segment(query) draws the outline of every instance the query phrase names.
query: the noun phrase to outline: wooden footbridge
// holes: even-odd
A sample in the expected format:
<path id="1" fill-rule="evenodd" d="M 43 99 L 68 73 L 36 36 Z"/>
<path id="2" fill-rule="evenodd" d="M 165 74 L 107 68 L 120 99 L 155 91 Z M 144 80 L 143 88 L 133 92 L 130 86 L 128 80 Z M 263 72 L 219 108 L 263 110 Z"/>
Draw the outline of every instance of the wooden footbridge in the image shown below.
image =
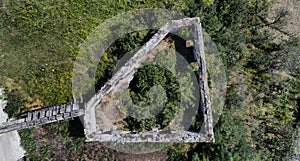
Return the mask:
<path id="1" fill-rule="evenodd" d="M 0 134 L 2 133 L 6 133 L 11 131 L 24 129 L 36 126 L 50 123 L 68 119 L 71 119 L 75 117 L 82 116 L 84 113 L 83 108 L 80 108 L 80 104 L 74 103 L 66 103 L 68 104 L 63 104 L 61 105 L 44 108 L 37 110 L 27 112 L 22 114 L 20 119 L 10 119 L 0 125 Z"/>

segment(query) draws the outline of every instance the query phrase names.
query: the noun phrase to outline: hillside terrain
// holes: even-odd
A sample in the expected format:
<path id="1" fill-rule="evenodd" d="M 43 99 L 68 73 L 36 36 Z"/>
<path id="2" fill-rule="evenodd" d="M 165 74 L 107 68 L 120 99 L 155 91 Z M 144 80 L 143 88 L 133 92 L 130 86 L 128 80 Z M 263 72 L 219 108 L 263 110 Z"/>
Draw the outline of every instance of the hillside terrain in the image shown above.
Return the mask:
<path id="1" fill-rule="evenodd" d="M 5 87 L 8 101 L 6 111 L 10 117 L 19 117 L 20 113 L 31 110 L 73 101 L 72 90 L 73 63 L 76 59 L 80 46 L 97 26 L 107 19 L 124 12 L 146 8 L 162 8 L 179 12 L 189 17 L 200 17 L 203 28 L 215 44 L 222 58 L 227 78 L 226 93 L 226 98 L 222 113 L 214 128 L 215 136 L 215 143 L 172 144 L 157 152 L 145 154 L 127 154 L 112 150 L 100 143 L 84 143 L 83 127 L 79 118 L 19 131 L 23 147 L 27 151 L 25 160 L 168 160 L 172 161 L 179 160 L 286 160 L 294 156 L 294 148 L 298 134 L 300 115 L 300 68 L 299 13 L 300 5 L 298 0 L 288 0 L 271 3 L 267 0 L 256 1 L 230 0 L 202 0 L 198 1 L 190 0 L 185 1 L 169 0 L 133 0 L 112 1 L 98 0 L 43 0 L 6 0 L 1 2 L 0 35 L 1 46 L 0 51 L 0 86 Z M 163 114 L 167 121 L 150 119 L 145 121 L 130 119 L 125 123 L 135 130 L 148 130 L 160 123 L 164 126 L 168 124 L 176 112 L 181 97 L 193 100 L 193 92 L 188 90 L 184 95 L 180 96 L 175 89 L 179 88 L 179 83 L 172 79 L 168 72 L 154 66 L 145 66 L 135 76 L 135 82 L 130 87 L 130 96 L 135 104 L 147 106 L 150 101 L 148 92 L 151 87 L 158 84 L 170 89 L 167 94 L 169 101 L 168 107 Z M 97 72 L 95 76 L 95 87 L 97 91 L 110 78 L 120 59 L 127 53 L 146 43 L 155 32 L 154 30 L 144 30 L 130 33 L 118 39 L 103 53 L 103 57 L 97 67 Z M 167 37 L 177 51 L 183 54 L 190 51 L 179 38 L 171 34 Z M 189 129 L 199 130 L 202 126 L 196 122 Z M 208 68 L 209 74 L 218 68 Z M 284 7 L 288 12 L 278 9 Z M 176 62 L 176 58 L 169 61 Z M 199 121 L 202 117 L 195 117 Z"/>

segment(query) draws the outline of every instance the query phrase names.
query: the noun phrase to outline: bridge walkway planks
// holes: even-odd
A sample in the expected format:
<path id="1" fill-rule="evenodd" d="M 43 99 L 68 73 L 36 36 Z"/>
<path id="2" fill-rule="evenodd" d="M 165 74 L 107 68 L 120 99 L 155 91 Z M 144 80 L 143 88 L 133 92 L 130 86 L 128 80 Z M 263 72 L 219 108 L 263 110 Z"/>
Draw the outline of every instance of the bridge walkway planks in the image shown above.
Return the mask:
<path id="1" fill-rule="evenodd" d="M 49 107 L 36 110 L 27 112 L 23 114 L 22 114 L 20 119 L 12 120 L 6 120 L 8 121 L 1 124 L 0 125 L 0 134 L 9 132 L 11 131 L 24 129 L 36 126 L 50 123 L 68 119 L 71 119 L 75 117 L 82 116 L 84 113 L 84 109 L 80 108 L 80 104 L 68 103 L 66 104 L 65 104 Z"/>

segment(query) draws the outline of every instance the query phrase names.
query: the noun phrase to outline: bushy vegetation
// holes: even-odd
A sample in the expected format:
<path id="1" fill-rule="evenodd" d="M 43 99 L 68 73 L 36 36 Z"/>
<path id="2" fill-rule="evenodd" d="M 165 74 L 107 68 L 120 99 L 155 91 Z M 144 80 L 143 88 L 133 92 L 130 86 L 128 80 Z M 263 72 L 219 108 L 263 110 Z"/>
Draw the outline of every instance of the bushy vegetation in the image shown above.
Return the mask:
<path id="1" fill-rule="evenodd" d="M 194 144 L 175 144 L 168 149 L 170 160 L 281 160 L 291 156 L 293 152 L 293 142 L 297 136 L 299 116 L 300 93 L 299 40 L 295 35 L 285 32 L 283 28 L 286 12 L 279 12 L 274 21 L 268 18 L 270 2 L 266 0 L 259 1 L 255 0 L 244 1 L 240 0 L 217 0 L 183 1 L 167 0 L 159 1 L 155 0 L 145 1 L 138 0 L 134 1 L 128 0 L 121 1 L 85 0 L 47 0 L 43 1 L 35 0 L 5 0 L 2 5 L 0 23 L 1 30 L 0 73 L 0 85 L 6 87 L 9 102 L 6 110 L 10 117 L 16 117 L 21 111 L 72 101 L 72 93 L 71 82 L 73 63 L 77 55 L 79 46 L 98 24 L 106 19 L 123 12 L 140 8 L 164 8 L 181 12 L 190 17 L 199 16 L 204 29 L 216 44 L 222 56 L 228 78 L 226 101 L 222 115 L 214 129 L 216 142 L 208 144 L 204 143 Z M 152 66 L 148 66 L 139 70 L 135 77 L 136 84 L 131 86 L 133 102 L 138 104 L 142 102 L 147 105 L 149 101 L 146 94 L 153 85 L 160 85 L 166 88 L 171 88 L 165 93 L 170 98 L 167 107 L 162 114 L 166 121 L 148 120 L 148 123 L 137 123 L 137 120 L 128 119 L 129 125 L 133 120 L 132 128 L 138 130 L 149 129 L 160 123 L 162 127 L 167 125 L 175 112 L 177 102 L 182 96 L 178 96 L 175 88 L 178 84 L 166 70 Z M 152 31 L 141 31 L 126 35 L 117 41 L 108 49 L 99 65 L 95 79 L 97 90 L 109 79 L 117 65 L 117 61 L 127 52 L 132 50 L 146 42 L 153 33 Z M 32 147 L 37 146 L 31 135 L 32 130 L 24 130 L 21 134 L 24 147 L 29 155 L 35 156 L 40 160 L 47 156 L 51 149 L 43 148 L 45 152 L 39 153 Z M 57 131 L 63 136 L 68 133 L 68 123 L 61 123 L 62 129 Z M 138 128 L 134 125 L 144 125 Z"/>

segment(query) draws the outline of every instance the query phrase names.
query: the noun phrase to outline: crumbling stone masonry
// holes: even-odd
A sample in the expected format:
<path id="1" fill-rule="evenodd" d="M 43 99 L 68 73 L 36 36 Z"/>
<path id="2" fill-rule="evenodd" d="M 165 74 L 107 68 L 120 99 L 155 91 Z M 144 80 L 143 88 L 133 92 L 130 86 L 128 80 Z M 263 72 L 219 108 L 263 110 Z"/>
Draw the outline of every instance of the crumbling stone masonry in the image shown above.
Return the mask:
<path id="1" fill-rule="evenodd" d="M 210 102 L 209 90 L 207 80 L 206 66 L 204 50 L 203 35 L 199 18 L 185 18 L 183 19 L 170 21 L 158 30 L 158 31 L 141 49 L 137 51 L 133 57 L 129 59 L 127 63 L 116 72 L 112 77 L 100 90 L 85 106 L 84 124 L 87 141 L 104 141 L 127 142 L 199 142 L 210 142 L 214 141 L 214 137 L 212 123 L 212 112 Z M 193 26 L 194 38 L 194 54 L 197 58 L 199 79 L 200 92 L 201 96 L 200 101 L 201 99 L 200 105 L 203 110 L 204 120 L 200 133 L 198 133 L 187 131 L 171 131 L 167 132 L 158 130 L 153 131 L 135 133 L 130 131 L 113 131 L 109 133 L 101 133 L 101 131 L 97 131 L 97 120 L 95 115 L 95 111 L 98 104 L 101 104 L 101 100 L 110 93 L 114 94 L 128 87 L 129 83 L 133 78 L 135 72 L 141 67 L 143 62 L 147 59 L 147 55 L 154 47 L 158 45 L 169 32 L 187 26 Z"/>
<path id="2" fill-rule="evenodd" d="M 200 20 L 199 18 L 185 18 L 178 20 L 172 20 L 160 28 L 156 34 L 139 50 L 127 62 L 124 66 L 120 68 L 104 86 L 85 104 L 77 103 L 76 102 L 50 107 L 28 112 L 22 115 L 22 119 L 15 119 L 7 120 L 0 124 L 0 134 L 8 132 L 40 125 L 67 119 L 84 115 L 84 128 L 87 141 L 104 141 L 127 142 L 214 142 L 213 123 L 212 112 L 207 78 L 205 57 L 204 48 L 203 35 Z M 128 87 L 129 84 L 138 68 L 142 67 L 142 63 L 148 59 L 147 54 L 161 42 L 166 35 L 170 32 L 186 26 L 192 26 L 194 35 L 193 41 L 194 47 L 194 54 L 197 59 L 198 67 L 199 83 L 201 99 L 200 103 L 204 118 L 204 122 L 199 133 L 187 131 L 165 131 L 155 130 L 137 133 L 129 131 L 112 131 L 109 133 L 102 133 L 101 131 L 97 131 L 97 122 L 95 113 L 95 109 L 108 94 L 114 94 Z"/>

